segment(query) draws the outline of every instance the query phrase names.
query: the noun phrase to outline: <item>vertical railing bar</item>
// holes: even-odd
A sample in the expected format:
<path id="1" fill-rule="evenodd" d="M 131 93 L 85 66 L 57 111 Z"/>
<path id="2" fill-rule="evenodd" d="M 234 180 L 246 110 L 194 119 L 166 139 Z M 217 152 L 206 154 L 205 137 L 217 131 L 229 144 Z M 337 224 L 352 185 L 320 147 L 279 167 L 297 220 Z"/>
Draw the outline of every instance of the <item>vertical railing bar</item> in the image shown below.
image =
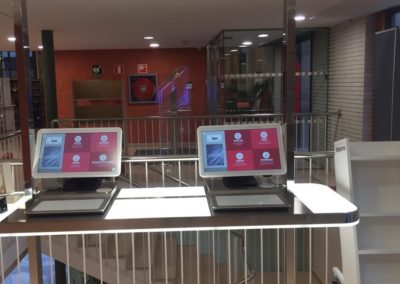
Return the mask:
<path id="1" fill-rule="evenodd" d="M 168 284 L 168 264 L 167 247 L 167 239 L 166 232 L 163 232 L 164 244 L 164 259 L 165 265 L 164 263 L 165 275 L 165 283 Z"/>
<path id="2" fill-rule="evenodd" d="M 277 229 L 277 284 L 280 284 L 280 229 Z"/>
<path id="3" fill-rule="evenodd" d="M 308 140 L 310 140 L 310 148 L 309 146 L 310 151 L 313 151 L 313 138 L 312 140 L 313 132 L 313 119 L 314 119 L 313 115 L 308 116 L 310 117 L 310 138 L 312 138 Z"/>
<path id="4" fill-rule="evenodd" d="M 153 156 L 155 153 L 155 144 L 154 129 L 154 121 L 152 118 L 151 123 L 151 125 L 152 139 Z"/>
<path id="5" fill-rule="evenodd" d="M 180 256 L 181 276 L 180 274 L 181 278 L 181 284 L 185 283 L 184 282 L 184 274 L 183 257 L 183 233 L 184 232 L 180 231 Z"/>
<path id="6" fill-rule="evenodd" d="M 120 273 L 119 264 L 119 248 L 118 233 L 115 233 L 115 250 L 116 266 L 116 272 L 117 280 L 117 284 L 121 283 L 120 282 L 119 271 Z"/>
<path id="7" fill-rule="evenodd" d="M 179 186 L 180 188 L 181 186 L 182 182 L 181 184 L 182 179 L 181 174 L 181 161 L 178 161 L 178 176 L 179 184 L 178 182 Z"/>
<path id="8" fill-rule="evenodd" d="M 132 121 L 129 121 L 128 126 L 129 124 L 129 137 L 128 146 L 130 142 L 131 144 L 132 142 L 132 147 L 134 143 L 133 138 L 133 132 L 132 125 Z M 130 152 L 129 155 L 131 154 Z M 132 153 L 133 155 L 133 152 Z"/>
<path id="9" fill-rule="evenodd" d="M 312 183 L 312 158 L 310 155 L 309 160 L 309 183 Z"/>
<path id="10" fill-rule="evenodd" d="M 150 232 L 148 232 L 147 235 L 148 243 L 147 241 L 148 258 L 148 262 L 149 272 L 148 270 L 149 278 L 149 283 L 151 284 L 152 282 L 152 270 L 151 253 L 151 243 Z"/>
<path id="11" fill-rule="evenodd" d="M 200 231 L 196 231 L 196 250 L 197 268 L 197 284 L 200 284 Z"/>
<path id="12" fill-rule="evenodd" d="M 159 148 L 161 152 L 162 146 L 162 121 L 160 120 L 158 120 L 159 136 Z"/>
<path id="13" fill-rule="evenodd" d="M 102 252 L 102 237 L 101 233 L 98 234 L 99 248 L 99 258 L 100 274 L 100 283 L 103 283 L 103 266 L 102 259 L 103 261 Z"/>
<path id="14" fill-rule="evenodd" d="M 228 262 L 228 282 L 229 284 L 233 283 L 231 281 L 231 245 L 230 230 L 228 230 L 227 233 L 227 246 Z"/>
<path id="15" fill-rule="evenodd" d="M 321 120 L 319 116 L 317 122 L 318 122 L 317 131 L 317 151 L 321 151 L 320 138 L 320 128 L 321 122 L 320 124 Z"/>
<path id="16" fill-rule="evenodd" d="M 312 284 L 312 228 L 309 228 L 309 284 Z"/>
<path id="17" fill-rule="evenodd" d="M 212 250 L 213 262 L 212 266 L 213 264 L 213 284 L 216 284 L 216 272 L 215 267 L 216 263 L 215 258 L 215 232 L 213 229 L 212 234 Z"/>
<path id="18" fill-rule="evenodd" d="M 199 185 L 198 184 L 198 161 L 196 161 L 194 162 L 195 166 L 195 170 L 194 172 L 195 176 L 195 186 Z"/>
<path id="19" fill-rule="evenodd" d="M 148 150 L 147 135 L 147 122 L 145 119 L 144 124 L 144 141 L 145 145 L 146 155 L 147 157 Z"/>
<path id="20" fill-rule="evenodd" d="M 147 189 L 149 186 L 149 178 L 148 174 L 149 175 L 148 167 L 148 163 L 146 160 L 145 165 L 145 182 Z"/>
<path id="21" fill-rule="evenodd" d="M 190 155 L 191 153 L 191 127 L 190 128 L 191 123 L 191 119 L 189 118 L 187 121 L 187 131 L 188 141 L 187 139 L 188 147 L 187 145 L 188 149 L 188 153 L 186 154 Z"/>
<path id="22" fill-rule="evenodd" d="M 20 253 L 19 242 L 19 238 L 20 237 L 16 236 L 16 250 L 17 258 L 16 256 L 17 263 L 17 267 L 18 283 L 20 284 L 21 282 L 21 275 L 20 258 Z"/>
<path id="23" fill-rule="evenodd" d="M 67 263 L 67 283 L 70 284 L 71 279 L 70 272 L 70 267 L 69 250 L 69 235 L 66 235 L 66 247 Z"/>
<path id="24" fill-rule="evenodd" d="M 129 178 L 130 186 L 132 186 L 132 181 L 133 183 L 132 178 L 132 162 L 129 162 L 128 166 L 129 170 Z"/>
<path id="25" fill-rule="evenodd" d="M 133 233 L 131 233 L 131 243 L 132 251 L 131 249 L 132 259 L 132 283 L 135 284 L 136 282 L 136 271 L 135 254 L 135 234 Z"/>
<path id="26" fill-rule="evenodd" d="M 244 229 L 244 238 L 243 242 L 245 243 L 243 244 L 244 250 L 244 274 L 245 284 L 247 284 L 248 272 L 248 268 L 247 249 L 247 229 Z"/>
<path id="27" fill-rule="evenodd" d="M 328 155 L 325 159 L 325 181 L 326 185 L 329 185 L 329 159 Z"/>
<path id="28" fill-rule="evenodd" d="M 82 254 L 83 260 L 82 258 L 83 264 L 83 275 L 84 283 L 86 283 L 86 257 L 85 240 L 85 236 L 86 235 L 82 234 Z"/>
<path id="29" fill-rule="evenodd" d="M 181 153 L 183 156 L 184 152 L 184 147 L 183 147 L 185 143 L 184 144 L 183 133 L 183 120 L 179 120 L 180 122 L 180 130 L 179 128 L 180 136 L 180 141 Z"/>
<path id="30" fill-rule="evenodd" d="M 50 267 L 50 280 L 51 284 L 54 284 L 53 269 L 54 269 L 53 264 L 52 257 L 53 259 L 52 244 L 52 237 L 53 236 L 49 235 L 49 251 Z"/>
<path id="31" fill-rule="evenodd" d="M 163 161 L 161 162 L 162 170 L 162 187 L 165 187 L 165 162 Z"/>
<path id="32" fill-rule="evenodd" d="M 325 283 L 328 283 L 328 257 L 329 249 L 328 245 L 329 237 L 328 227 L 326 227 L 325 230 Z"/>
<path id="33" fill-rule="evenodd" d="M 139 120 L 136 120 L 136 126 L 137 130 L 136 128 L 137 132 L 136 134 L 137 138 L 137 143 L 139 147 L 140 144 L 140 131 L 139 131 L 140 129 L 139 124 Z"/>
<path id="34" fill-rule="evenodd" d="M 260 229 L 260 264 L 261 270 L 260 268 L 261 278 L 261 284 L 263 284 L 264 267 L 264 250 L 263 246 L 264 244 L 263 233 L 263 229 Z"/>
<path id="35" fill-rule="evenodd" d="M 4 264 L 3 247 L 3 239 L 4 238 L 0 237 L 0 253 L 1 269 L 1 276 L 2 282 L 3 284 L 5 279 Z"/>

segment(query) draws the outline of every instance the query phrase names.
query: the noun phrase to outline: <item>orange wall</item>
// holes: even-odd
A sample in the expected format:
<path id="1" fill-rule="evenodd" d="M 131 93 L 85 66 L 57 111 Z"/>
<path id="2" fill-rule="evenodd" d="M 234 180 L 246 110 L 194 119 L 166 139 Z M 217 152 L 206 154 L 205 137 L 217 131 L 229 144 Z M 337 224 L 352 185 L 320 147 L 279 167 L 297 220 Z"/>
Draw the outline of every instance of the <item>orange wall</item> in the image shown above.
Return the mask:
<path id="1" fill-rule="evenodd" d="M 200 50 L 191 48 L 186 49 L 157 49 L 153 50 L 149 49 L 137 50 L 101 50 L 79 51 L 56 51 L 55 55 L 56 71 L 56 80 L 58 111 L 58 118 L 73 118 L 72 95 L 72 80 L 92 80 L 92 75 L 91 70 L 93 65 L 102 65 L 103 73 L 101 79 L 108 80 L 124 80 L 124 91 L 125 117 L 158 115 L 158 104 L 128 104 L 128 75 L 137 74 L 137 64 L 143 63 L 148 64 L 148 73 L 158 75 L 158 84 L 162 84 L 171 74 L 175 70 L 184 65 L 188 66 L 189 70 L 189 79 L 192 83 L 191 98 L 192 114 L 206 114 L 206 52 L 204 48 Z M 124 64 L 124 75 L 113 75 L 114 64 Z"/>

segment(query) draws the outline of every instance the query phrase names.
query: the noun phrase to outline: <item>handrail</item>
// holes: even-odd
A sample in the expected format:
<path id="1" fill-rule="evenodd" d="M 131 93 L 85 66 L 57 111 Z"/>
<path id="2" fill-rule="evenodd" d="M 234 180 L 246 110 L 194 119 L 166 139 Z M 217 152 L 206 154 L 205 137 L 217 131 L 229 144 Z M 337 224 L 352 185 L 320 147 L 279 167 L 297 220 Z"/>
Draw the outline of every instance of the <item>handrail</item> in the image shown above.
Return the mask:
<path id="1" fill-rule="evenodd" d="M 127 118 L 122 118 L 117 117 L 104 119 L 105 118 L 89 118 L 81 119 L 71 118 L 59 119 L 55 119 L 51 121 L 51 127 L 53 128 L 57 126 L 61 122 L 100 122 L 104 121 L 115 122 L 137 120 L 152 120 L 156 119 L 160 120 L 169 119 L 167 120 L 180 119 L 209 119 L 207 120 L 218 118 L 264 118 L 281 117 L 285 117 L 287 114 L 279 113 L 260 113 L 258 114 L 230 114 L 208 115 L 201 115 L 179 116 L 142 116 Z M 341 110 L 333 112 L 297 113 L 292 114 L 296 117 L 299 116 L 327 116 L 334 115 L 341 116 Z"/>
<path id="2" fill-rule="evenodd" d="M 11 138 L 13 137 L 21 134 L 21 130 L 18 130 L 13 133 L 9 134 L 8 134 L 1 136 L 0 137 L 0 141 L 3 140 L 7 140 L 5 139 Z"/>

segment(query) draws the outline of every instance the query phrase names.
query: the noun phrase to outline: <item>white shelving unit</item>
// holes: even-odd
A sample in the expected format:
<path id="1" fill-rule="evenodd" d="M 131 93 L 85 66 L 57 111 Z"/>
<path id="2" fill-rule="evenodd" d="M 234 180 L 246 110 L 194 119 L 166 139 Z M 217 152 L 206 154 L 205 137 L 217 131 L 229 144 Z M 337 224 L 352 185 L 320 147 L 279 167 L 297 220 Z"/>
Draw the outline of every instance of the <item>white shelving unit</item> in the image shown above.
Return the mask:
<path id="1" fill-rule="evenodd" d="M 341 228 L 341 237 L 343 272 L 346 284 L 355 284 L 359 283 L 368 284 L 376 283 L 385 284 L 400 283 L 400 141 L 380 142 L 350 142 L 346 139 L 335 142 L 335 168 L 337 191 L 359 207 L 360 217 L 360 224 L 354 228 Z"/>
<path id="2" fill-rule="evenodd" d="M 11 133 L 15 131 L 14 110 L 14 106 L 11 101 L 10 82 L 10 78 L 0 78 L 0 136 L 5 135 Z"/>

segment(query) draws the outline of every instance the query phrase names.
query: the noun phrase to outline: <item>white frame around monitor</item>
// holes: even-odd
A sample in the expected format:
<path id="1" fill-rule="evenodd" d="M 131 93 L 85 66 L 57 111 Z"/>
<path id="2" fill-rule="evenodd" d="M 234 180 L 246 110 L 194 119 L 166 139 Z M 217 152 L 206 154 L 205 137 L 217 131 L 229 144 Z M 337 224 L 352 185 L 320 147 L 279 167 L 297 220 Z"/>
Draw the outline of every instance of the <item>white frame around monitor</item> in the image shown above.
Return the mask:
<path id="1" fill-rule="evenodd" d="M 199 175 L 204 178 L 219 177 L 249 176 L 274 175 L 281 175 L 285 174 L 287 169 L 286 160 L 285 150 L 283 141 L 282 128 L 280 124 L 276 123 L 259 123 L 257 124 L 248 124 L 226 125 L 200 126 L 197 130 L 197 140 L 199 163 Z M 272 128 L 277 129 L 277 136 L 279 149 L 280 161 L 281 165 L 280 169 L 268 170 L 260 170 L 238 171 L 222 171 L 204 172 L 204 156 L 202 136 L 202 132 L 215 131 L 233 130 L 254 129 L 270 129 Z"/>
<path id="2" fill-rule="evenodd" d="M 69 178 L 102 177 L 115 177 L 120 175 L 121 171 L 121 164 L 122 142 L 122 129 L 118 127 L 106 127 L 104 128 L 64 128 L 44 129 L 40 129 L 37 134 L 32 170 L 32 176 L 35 178 Z M 50 173 L 42 173 L 38 172 L 38 167 L 40 159 L 39 155 L 43 134 L 52 134 L 83 133 L 100 133 L 108 132 L 117 134 L 117 138 L 116 165 L 116 169 L 114 173 L 108 172 L 88 172 Z"/>

